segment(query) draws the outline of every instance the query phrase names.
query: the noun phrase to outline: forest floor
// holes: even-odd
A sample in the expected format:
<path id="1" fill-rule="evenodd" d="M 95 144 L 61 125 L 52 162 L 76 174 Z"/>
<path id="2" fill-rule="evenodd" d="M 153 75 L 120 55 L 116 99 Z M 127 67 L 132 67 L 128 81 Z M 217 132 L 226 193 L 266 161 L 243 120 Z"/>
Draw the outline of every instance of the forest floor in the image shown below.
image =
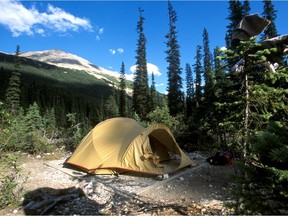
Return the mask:
<path id="1" fill-rule="evenodd" d="M 203 215 L 214 215 L 233 214 L 233 209 L 227 207 L 226 203 L 233 202 L 233 198 L 229 192 L 233 185 L 232 175 L 234 174 L 234 166 L 212 166 L 204 160 L 210 155 L 200 152 L 194 152 L 187 154 L 198 166 L 183 169 L 160 180 L 154 176 L 150 176 L 139 174 L 128 173 L 119 175 L 91 175 L 63 166 L 64 162 L 70 155 L 66 153 L 56 157 L 52 155 L 34 156 L 23 154 L 18 162 L 20 170 L 17 176 L 18 186 L 23 192 L 23 196 L 19 201 L 20 205 L 15 207 L 10 207 L 0 210 L 0 215 L 37 215 L 41 214 L 58 215 L 97 215 L 102 214 L 125 215 Z"/>

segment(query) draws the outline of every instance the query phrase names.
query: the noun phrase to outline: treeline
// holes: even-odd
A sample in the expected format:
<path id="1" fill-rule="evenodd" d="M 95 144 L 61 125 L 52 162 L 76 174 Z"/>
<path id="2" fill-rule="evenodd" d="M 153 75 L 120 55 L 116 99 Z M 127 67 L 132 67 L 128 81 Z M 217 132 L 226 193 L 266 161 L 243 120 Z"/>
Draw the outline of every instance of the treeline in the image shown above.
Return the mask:
<path id="1" fill-rule="evenodd" d="M 0 100 L 5 101 L 6 99 L 6 94 L 9 84 L 9 80 L 15 69 L 16 62 L 19 61 L 19 84 L 20 90 L 19 94 L 20 100 L 19 102 L 24 111 L 32 104 L 36 102 L 42 115 L 48 109 L 54 108 L 56 117 L 57 126 L 62 127 L 66 127 L 67 119 L 66 115 L 69 113 L 77 113 L 77 122 L 85 122 L 91 125 L 95 124 L 105 119 L 105 113 L 103 114 L 104 105 L 105 103 L 113 92 L 113 88 L 108 85 L 108 84 L 112 85 L 114 83 L 108 83 L 102 80 L 98 80 L 84 72 L 61 68 L 33 60 L 16 56 L 1 54 L 0 77 L 1 84 L 0 89 Z"/>

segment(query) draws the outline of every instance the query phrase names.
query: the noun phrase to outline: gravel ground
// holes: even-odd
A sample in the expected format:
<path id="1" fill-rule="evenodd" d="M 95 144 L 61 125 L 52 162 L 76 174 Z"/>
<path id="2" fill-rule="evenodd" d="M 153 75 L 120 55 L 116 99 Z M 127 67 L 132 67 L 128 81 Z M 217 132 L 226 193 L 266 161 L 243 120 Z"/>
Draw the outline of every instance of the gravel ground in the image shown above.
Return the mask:
<path id="1" fill-rule="evenodd" d="M 65 155 L 57 160 L 53 160 L 48 156 L 37 156 L 35 157 L 24 155 L 22 160 L 21 169 L 18 180 L 19 185 L 23 186 L 25 192 L 19 207 L 0 210 L 0 215 L 33 215 L 37 214 L 62 215 L 90 215 L 109 214 L 164 215 L 233 214 L 233 210 L 226 208 L 225 203 L 234 201 L 228 191 L 232 184 L 231 176 L 234 172 L 233 166 L 210 166 L 205 160 L 208 155 L 198 152 L 188 154 L 199 166 L 186 168 L 170 175 L 167 179 L 161 180 L 153 176 L 129 173 L 118 175 L 102 175 L 100 176 L 90 175 L 74 170 L 67 172 L 62 169 L 63 163 L 69 155 Z"/>

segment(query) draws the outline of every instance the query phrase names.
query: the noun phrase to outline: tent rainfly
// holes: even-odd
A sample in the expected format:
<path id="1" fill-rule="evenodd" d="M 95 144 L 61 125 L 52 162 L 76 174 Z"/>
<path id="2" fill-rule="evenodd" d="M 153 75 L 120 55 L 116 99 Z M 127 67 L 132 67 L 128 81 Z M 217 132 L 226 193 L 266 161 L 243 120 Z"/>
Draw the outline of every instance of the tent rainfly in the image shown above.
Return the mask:
<path id="1" fill-rule="evenodd" d="M 174 172 L 184 167 L 196 165 L 181 149 L 176 142 L 170 129 L 166 126 L 162 124 L 153 124 L 146 128 L 143 127 L 133 119 L 120 117 L 106 120 L 95 126 L 82 140 L 79 145 L 66 163 L 77 167 L 89 173 L 96 174 L 113 174 L 128 171 L 141 172 L 151 174 L 163 175 L 167 170 L 161 162 L 169 160 L 176 157 L 178 158 L 177 166 L 173 166 L 173 170 L 169 170 L 169 172 Z"/>

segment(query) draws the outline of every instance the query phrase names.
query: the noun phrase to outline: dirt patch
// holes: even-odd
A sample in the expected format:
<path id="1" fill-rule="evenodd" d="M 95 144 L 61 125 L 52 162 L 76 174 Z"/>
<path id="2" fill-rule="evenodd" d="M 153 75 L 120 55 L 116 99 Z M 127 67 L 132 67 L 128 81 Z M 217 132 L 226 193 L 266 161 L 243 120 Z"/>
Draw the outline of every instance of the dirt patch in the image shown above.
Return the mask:
<path id="1" fill-rule="evenodd" d="M 24 185 L 25 193 L 22 201 L 22 205 L 15 209 L 5 209 L 0 211 L 0 215 L 51 214 L 49 215 L 64 214 L 88 214 L 92 215 L 99 214 L 152 214 L 156 215 L 163 214 L 168 215 L 183 214 L 187 215 L 206 214 L 226 214 L 232 211 L 224 206 L 226 202 L 232 201 L 232 198 L 228 191 L 232 183 L 231 176 L 234 172 L 233 166 L 211 166 L 205 160 L 209 155 L 199 152 L 189 153 L 188 156 L 198 164 L 196 167 L 191 167 L 183 169 L 160 180 L 154 176 L 129 173 L 118 175 L 91 175 L 75 170 L 63 167 L 63 162 L 68 158 L 68 154 L 63 156 L 57 160 L 48 160 L 42 157 L 24 157 L 19 178 L 19 182 L 28 177 Z"/>

